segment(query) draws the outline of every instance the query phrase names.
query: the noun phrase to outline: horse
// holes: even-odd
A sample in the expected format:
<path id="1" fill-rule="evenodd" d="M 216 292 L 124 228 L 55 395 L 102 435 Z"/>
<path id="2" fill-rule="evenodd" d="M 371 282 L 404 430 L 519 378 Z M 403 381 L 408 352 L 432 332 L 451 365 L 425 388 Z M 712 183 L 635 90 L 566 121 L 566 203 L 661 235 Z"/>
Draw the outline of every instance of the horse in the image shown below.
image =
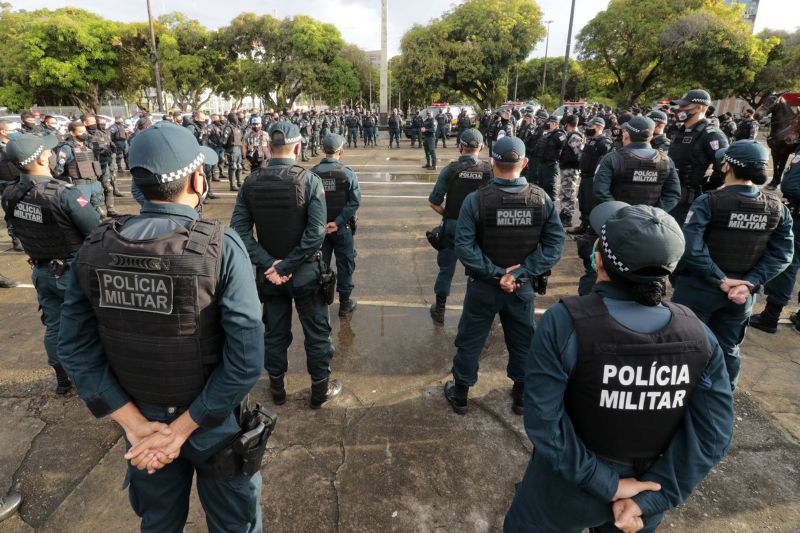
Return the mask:
<path id="1" fill-rule="evenodd" d="M 755 112 L 756 121 L 771 113 L 770 133 L 767 139 L 767 144 L 770 148 L 773 162 L 773 177 L 767 188 L 777 188 L 780 184 L 785 167 L 789 157 L 797 148 L 797 144 L 800 137 L 800 116 L 785 100 L 782 93 L 772 93 L 763 100 L 761 104 Z"/>

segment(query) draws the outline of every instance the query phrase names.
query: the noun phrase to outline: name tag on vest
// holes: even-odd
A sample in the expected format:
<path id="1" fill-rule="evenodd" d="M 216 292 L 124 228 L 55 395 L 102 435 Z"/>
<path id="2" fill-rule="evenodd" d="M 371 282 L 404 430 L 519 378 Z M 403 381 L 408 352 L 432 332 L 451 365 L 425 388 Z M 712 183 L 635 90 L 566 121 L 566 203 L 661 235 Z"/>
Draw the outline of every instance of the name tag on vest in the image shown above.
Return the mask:
<path id="1" fill-rule="evenodd" d="M 656 183 L 658 180 L 658 172 L 653 170 L 635 170 L 632 177 L 632 182 L 649 183 Z"/>
<path id="2" fill-rule="evenodd" d="M 168 315 L 172 313 L 173 305 L 173 281 L 171 277 L 159 274 L 122 272 L 110 270 L 97 270 L 100 293 L 100 307 L 155 313 Z"/>
<path id="3" fill-rule="evenodd" d="M 42 224 L 43 222 L 43 214 L 40 206 L 24 202 L 18 202 L 14 209 L 14 218 Z"/>
<path id="4" fill-rule="evenodd" d="M 686 136 L 682 138 L 682 143 L 686 144 L 690 144 L 693 140 L 693 137 L 691 136 Z"/>
<path id="5" fill-rule="evenodd" d="M 735 229 L 754 230 L 759 231 L 767 229 L 767 214 L 743 213 L 734 213 L 736 212 L 730 214 L 728 228 Z"/>
<path id="6" fill-rule="evenodd" d="M 479 172 L 463 171 L 458 174 L 459 179 L 474 180 L 479 180 L 483 179 L 483 173 Z"/>
<path id="7" fill-rule="evenodd" d="M 335 192 L 336 190 L 336 179 L 334 178 L 324 178 L 322 179 L 324 191 L 327 192 Z"/>
<path id="8" fill-rule="evenodd" d="M 533 226 L 533 210 L 530 208 L 525 208 L 523 209 L 498 209 L 496 213 L 496 226 Z"/>

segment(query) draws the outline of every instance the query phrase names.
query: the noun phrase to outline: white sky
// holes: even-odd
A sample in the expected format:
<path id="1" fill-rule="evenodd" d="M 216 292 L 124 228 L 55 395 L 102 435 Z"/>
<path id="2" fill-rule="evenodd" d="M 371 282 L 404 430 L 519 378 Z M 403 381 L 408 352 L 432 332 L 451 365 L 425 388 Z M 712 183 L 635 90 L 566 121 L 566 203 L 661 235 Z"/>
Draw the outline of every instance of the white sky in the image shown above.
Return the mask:
<path id="1" fill-rule="evenodd" d="M 380 48 L 380 18 L 381 0 L 236 0 L 151 0 L 154 16 L 173 11 L 180 11 L 211 28 L 225 26 L 237 13 L 248 11 L 282 17 L 305 14 L 322 21 L 335 24 L 340 30 L 345 40 L 367 50 L 375 50 Z M 415 23 L 424 24 L 461 2 L 450 0 L 389 0 L 389 56 L 399 53 L 400 37 Z M 103 0 L 9 0 L 15 9 L 55 8 L 69 6 L 79 7 L 96 13 L 106 18 L 123 21 L 146 20 L 146 0 L 129 0 L 122 2 Z M 756 33 L 766 27 L 791 31 L 800 25 L 800 0 L 761 0 L 755 28 Z M 545 20 L 552 20 L 548 53 L 550 57 L 563 56 L 566 44 L 570 7 L 570 0 L 538 0 Z M 576 0 L 572 53 L 574 57 L 574 37 L 587 22 L 608 5 L 608 0 Z M 543 56 L 545 52 L 545 40 L 536 46 L 533 56 Z"/>

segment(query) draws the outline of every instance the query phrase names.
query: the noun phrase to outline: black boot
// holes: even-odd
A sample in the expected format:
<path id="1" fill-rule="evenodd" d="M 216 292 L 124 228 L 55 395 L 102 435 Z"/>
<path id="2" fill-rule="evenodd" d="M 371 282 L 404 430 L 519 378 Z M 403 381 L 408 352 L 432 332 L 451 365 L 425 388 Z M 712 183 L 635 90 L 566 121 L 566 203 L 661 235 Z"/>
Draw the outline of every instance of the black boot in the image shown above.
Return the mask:
<path id="1" fill-rule="evenodd" d="M 114 203 L 114 197 L 113 190 L 107 188 L 104 192 L 105 203 L 107 211 L 107 216 L 112 217 L 119 216 L 119 213 L 115 210 Z"/>
<path id="2" fill-rule="evenodd" d="M 313 409 L 318 409 L 326 402 L 333 399 L 341 393 L 342 389 L 342 384 L 340 380 L 327 378 L 316 382 L 312 382 L 311 389 L 310 407 Z"/>
<path id="3" fill-rule="evenodd" d="M 768 302 L 764 310 L 760 314 L 751 316 L 749 320 L 749 325 L 759 330 L 769 333 L 776 333 L 779 320 L 783 307 Z"/>
<path id="4" fill-rule="evenodd" d="M 228 172 L 228 176 L 229 186 L 231 191 L 238 191 L 239 187 L 238 186 L 234 184 L 234 171 L 232 170 Z"/>
<path id="5" fill-rule="evenodd" d="M 512 410 L 515 414 L 520 415 L 524 415 L 524 382 L 515 382 L 513 386 L 511 391 L 512 403 Z"/>
<path id="6" fill-rule="evenodd" d="M 12 237 L 12 247 L 14 251 L 23 252 L 24 252 L 24 249 L 22 245 L 20 240 L 16 237 Z"/>
<path id="7" fill-rule="evenodd" d="M 432 319 L 436 322 L 440 324 L 444 323 L 447 296 L 436 295 L 436 303 L 430 306 L 430 314 Z"/>
<path id="8" fill-rule="evenodd" d="M 800 331 L 800 316 L 797 312 L 790 314 L 789 319 L 794 326 L 796 330 Z"/>
<path id="9" fill-rule="evenodd" d="M 572 217 L 571 215 L 563 211 L 559 212 L 559 217 L 561 221 L 563 227 L 567 228 L 571 227 Z"/>
<path id="10" fill-rule="evenodd" d="M 468 412 L 468 405 L 467 403 L 469 387 L 457 383 L 453 380 L 449 380 L 444 387 L 444 394 L 453 409 L 457 414 L 464 415 Z"/>
<path id="11" fill-rule="evenodd" d="M 269 374 L 269 379 L 270 383 L 269 388 L 274 404 L 281 405 L 286 402 L 286 394 L 284 380 L 285 373 L 276 377 Z"/>
<path id="12" fill-rule="evenodd" d="M 53 367 L 55 372 L 57 381 L 56 393 L 62 395 L 68 393 L 72 387 L 72 384 L 66 372 L 61 365 L 56 365 Z"/>
<path id="13" fill-rule="evenodd" d="M 13 288 L 19 286 L 20 284 L 19 282 L 6 277 L 1 274 L 0 275 L 0 288 Z"/>
<path id="14" fill-rule="evenodd" d="M 124 197 L 128 196 L 128 193 L 123 192 L 119 190 L 117 186 L 116 179 L 113 179 L 112 182 L 113 195 L 116 197 Z"/>
<path id="15" fill-rule="evenodd" d="M 357 302 L 349 297 L 351 293 L 347 293 L 339 292 L 339 306 L 338 317 L 345 317 L 351 314 L 355 310 L 357 306 Z"/>

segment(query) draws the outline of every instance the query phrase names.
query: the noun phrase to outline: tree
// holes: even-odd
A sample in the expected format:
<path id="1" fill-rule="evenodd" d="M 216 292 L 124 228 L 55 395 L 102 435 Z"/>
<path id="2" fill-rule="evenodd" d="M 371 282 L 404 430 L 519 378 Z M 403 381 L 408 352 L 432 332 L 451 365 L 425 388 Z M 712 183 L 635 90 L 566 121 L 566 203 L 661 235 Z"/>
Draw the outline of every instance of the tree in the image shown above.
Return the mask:
<path id="1" fill-rule="evenodd" d="M 771 39 L 777 40 L 776 44 L 769 52 L 766 63 L 755 75 L 752 81 L 748 81 L 740 85 L 735 92 L 737 96 L 747 101 L 751 107 L 756 108 L 760 105 L 762 99 L 773 92 L 794 91 L 800 91 L 800 30 L 790 33 L 782 31 L 775 31 L 766 29 L 758 37 L 764 41 Z"/>
<path id="2" fill-rule="evenodd" d="M 560 97 L 563 74 L 564 57 L 553 57 L 547 59 L 547 69 L 546 86 L 543 92 L 541 85 L 544 63 L 544 58 L 533 58 L 521 64 L 517 73 L 512 69 L 509 80 L 508 93 L 513 98 L 515 81 L 515 74 L 518 74 L 517 92 L 517 98 L 521 100 L 548 95 Z M 589 83 L 583 67 L 576 59 L 570 59 L 568 66 L 568 76 L 565 97 L 566 101 L 575 101 L 586 97 L 589 92 Z"/>
<path id="3" fill-rule="evenodd" d="M 506 98 L 508 71 L 524 60 L 544 34 L 540 9 L 533 0 L 468 0 L 426 26 L 413 26 L 401 39 L 402 54 L 398 74 L 408 84 L 403 86 L 411 98 L 423 98 L 432 92 L 458 91 L 483 106 L 492 106 Z"/>
<path id="4" fill-rule="evenodd" d="M 0 59 L 0 103 L 14 109 L 27 108 L 37 101 L 44 100 L 75 103 L 82 111 L 96 111 L 100 107 L 102 98 L 119 80 L 119 54 L 114 45 L 119 34 L 119 24 L 106 20 L 86 11 L 73 8 L 55 10 L 39 10 L 31 12 L 13 12 L 6 10 L 0 12 L 0 24 L 4 29 L 0 38 L 0 46 L 4 51 Z"/>
<path id="5" fill-rule="evenodd" d="M 591 78 L 605 85 L 604 92 L 621 105 L 629 105 L 639 100 L 648 100 L 678 93 L 686 88 L 701 86 L 718 95 L 728 93 L 743 80 L 752 79 L 756 71 L 765 64 L 770 45 L 751 35 L 749 27 L 742 17 L 743 5 L 727 6 L 720 0 L 611 0 L 607 9 L 601 12 L 582 29 L 577 38 L 577 47 Z"/>

